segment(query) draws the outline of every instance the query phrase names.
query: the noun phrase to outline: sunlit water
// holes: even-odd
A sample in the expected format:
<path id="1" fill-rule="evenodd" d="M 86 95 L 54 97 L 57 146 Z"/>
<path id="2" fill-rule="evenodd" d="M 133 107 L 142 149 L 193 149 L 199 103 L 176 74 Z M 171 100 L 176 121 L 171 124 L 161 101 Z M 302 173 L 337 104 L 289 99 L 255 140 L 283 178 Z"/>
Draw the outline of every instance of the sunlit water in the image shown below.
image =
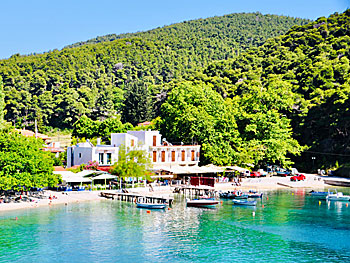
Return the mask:
<path id="1" fill-rule="evenodd" d="M 296 191 L 280 191 L 268 193 L 268 198 L 259 199 L 256 208 L 232 206 L 232 201 L 224 201 L 215 209 L 187 208 L 179 196 L 171 210 L 161 211 L 152 211 L 149 215 L 145 209 L 138 209 L 131 203 L 109 200 L 98 202 L 32 209 L 0 213 L 0 262 L 241 262 L 350 262 L 350 207 L 344 202 L 327 203 L 323 200 L 319 206 L 319 200 L 304 194 L 303 190 Z"/>

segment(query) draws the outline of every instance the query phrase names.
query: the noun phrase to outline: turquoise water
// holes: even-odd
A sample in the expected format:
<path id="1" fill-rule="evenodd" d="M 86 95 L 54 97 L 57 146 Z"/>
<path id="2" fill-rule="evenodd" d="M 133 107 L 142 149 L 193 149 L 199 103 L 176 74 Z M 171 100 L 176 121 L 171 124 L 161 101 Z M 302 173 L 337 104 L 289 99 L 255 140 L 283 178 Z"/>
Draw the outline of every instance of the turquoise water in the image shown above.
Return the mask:
<path id="1" fill-rule="evenodd" d="M 59 206 L 0 213 L 0 262 L 210 262 L 253 262 L 350 262 L 350 205 L 340 202 L 334 202 L 329 204 L 324 201 L 319 206 L 318 199 L 305 195 L 304 191 L 299 190 L 294 192 L 284 191 L 271 192 L 259 202 L 256 208 L 233 206 L 231 201 L 225 201 L 216 209 L 187 208 L 182 200 L 177 200 L 172 209 L 164 211 L 152 211 L 149 215 L 145 209 L 137 209 L 134 204 L 111 200 L 89 203 L 82 203 L 65 206 Z M 17 216 L 19 220 L 13 220 Z"/>

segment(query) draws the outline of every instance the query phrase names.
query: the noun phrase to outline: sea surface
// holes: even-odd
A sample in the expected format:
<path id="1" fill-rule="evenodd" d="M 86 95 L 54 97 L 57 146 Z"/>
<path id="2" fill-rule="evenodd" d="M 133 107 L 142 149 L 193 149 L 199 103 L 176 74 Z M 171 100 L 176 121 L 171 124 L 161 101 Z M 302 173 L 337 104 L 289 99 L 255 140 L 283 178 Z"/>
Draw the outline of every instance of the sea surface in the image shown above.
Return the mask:
<path id="1" fill-rule="evenodd" d="M 113 200 L 81 203 L 0 213 L 0 262 L 150 262 L 350 262 L 350 203 L 321 201 L 308 195 L 306 190 L 285 191 L 266 192 L 263 198 L 258 200 L 257 208 L 233 206 L 232 201 L 226 200 L 215 209 L 187 208 L 183 197 L 178 196 L 171 210 L 146 212 L 148 210 L 136 208 L 134 204 Z"/>

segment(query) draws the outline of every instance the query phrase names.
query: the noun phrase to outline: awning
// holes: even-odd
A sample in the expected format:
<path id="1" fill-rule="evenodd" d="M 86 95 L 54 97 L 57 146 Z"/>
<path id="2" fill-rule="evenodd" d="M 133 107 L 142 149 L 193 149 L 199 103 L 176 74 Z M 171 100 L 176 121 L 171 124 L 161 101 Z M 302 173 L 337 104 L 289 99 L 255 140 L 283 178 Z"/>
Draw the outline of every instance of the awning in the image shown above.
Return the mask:
<path id="1" fill-rule="evenodd" d="M 162 178 L 166 179 L 170 179 L 174 178 L 174 175 L 154 175 L 156 176 L 151 176 L 152 179 L 158 179 Z"/>
<path id="2" fill-rule="evenodd" d="M 117 177 L 117 176 L 106 173 L 105 174 L 101 174 L 90 178 L 93 180 L 99 180 L 112 179 L 116 179 Z"/>
<path id="3" fill-rule="evenodd" d="M 73 175 L 75 176 L 62 176 L 62 180 L 67 183 L 91 183 L 91 179 L 79 176 Z"/>
<path id="4" fill-rule="evenodd" d="M 165 166 L 167 165 L 160 166 L 156 166 L 151 170 L 156 171 L 165 171 L 172 174 L 192 174 L 219 173 L 237 171 L 245 171 L 246 169 L 238 167 L 239 166 L 217 166 L 210 164 L 211 165 L 203 166 L 170 166 Z M 166 176 L 159 175 L 159 176 L 164 178 Z"/>

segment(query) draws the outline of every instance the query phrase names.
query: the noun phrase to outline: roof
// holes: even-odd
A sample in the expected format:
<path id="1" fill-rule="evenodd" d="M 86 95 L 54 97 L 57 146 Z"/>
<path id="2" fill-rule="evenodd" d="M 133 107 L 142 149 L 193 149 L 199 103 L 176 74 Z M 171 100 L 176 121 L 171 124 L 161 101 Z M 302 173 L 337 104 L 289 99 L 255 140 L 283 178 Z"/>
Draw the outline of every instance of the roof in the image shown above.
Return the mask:
<path id="1" fill-rule="evenodd" d="M 21 129 L 15 129 L 15 131 L 26 137 L 35 137 L 40 138 L 44 140 L 50 139 L 50 137 L 44 134 L 39 133 L 35 134 L 35 132 L 29 130 Z"/>
<path id="2" fill-rule="evenodd" d="M 151 124 L 151 122 L 149 121 L 144 121 L 146 122 L 138 123 L 138 126 L 146 126 Z"/>
<path id="3" fill-rule="evenodd" d="M 54 166 L 54 171 L 66 171 L 66 169 L 64 167 L 60 166 Z"/>
<path id="4" fill-rule="evenodd" d="M 41 148 L 43 149 L 41 150 L 48 151 L 55 153 L 59 152 L 63 152 L 66 151 L 62 148 L 50 147 L 43 147 L 45 148 Z"/>

